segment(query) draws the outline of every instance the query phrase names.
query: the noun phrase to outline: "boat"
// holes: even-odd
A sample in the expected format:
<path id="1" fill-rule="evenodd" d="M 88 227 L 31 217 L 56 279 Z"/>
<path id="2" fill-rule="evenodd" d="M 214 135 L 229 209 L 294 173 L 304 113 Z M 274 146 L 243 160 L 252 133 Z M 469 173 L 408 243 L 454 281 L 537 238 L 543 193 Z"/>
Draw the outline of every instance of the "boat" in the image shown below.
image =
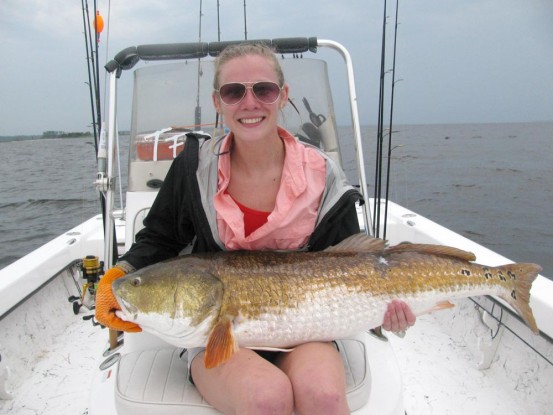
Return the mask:
<path id="1" fill-rule="evenodd" d="M 105 212 L 91 218 L 0 271 L 0 412 L 14 414 L 34 413 L 45 414 L 214 414 L 219 413 L 204 401 L 186 377 L 186 351 L 167 344 L 147 333 L 116 333 L 100 326 L 93 317 L 95 284 L 116 257 L 130 247 L 174 157 L 183 149 L 188 133 L 213 139 L 224 132 L 210 101 L 213 58 L 229 41 L 137 45 L 124 49 L 106 64 L 110 86 L 106 170 L 98 173 L 96 183 L 105 196 Z M 483 296 L 457 301 L 454 309 L 420 317 L 404 338 L 372 330 L 338 342 L 346 371 L 349 409 L 355 414 L 491 413 L 512 414 L 545 414 L 553 405 L 553 320 L 553 282 L 540 274 L 531 289 L 531 304 L 540 332 L 534 336 L 511 307 L 499 298 Z M 293 95 L 282 115 L 282 123 L 301 140 L 318 146 L 341 164 L 343 140 L 338 133 L 326 61 L 316 55 L 323 48 L 341 56 L 348 85 L 358 185 L 367 203 L 357 208 L 360 225 L 365 232 L 372 233 L 376 221 L 386 224 L 388 242 L 392 245 L 403 242 L 449 245 L 475 253 L 478 263 L 494 266 L 512 261 L 390 200 L 376 201 L 387 206 L 376 218 L 370 208 L 375 202 L 368 193 L 363 147 L 358 114 L 353 64 L 346 48 L 333 40 L 306 38 L 262 39 L 276 48 Z M 128 146 L 129 168 L 124 210 L 114 208 L 116 150 L 128 147 L 119 143 L 117 127 L 117 86 L 119 77 L 134 75 L 131 131 Z"/>

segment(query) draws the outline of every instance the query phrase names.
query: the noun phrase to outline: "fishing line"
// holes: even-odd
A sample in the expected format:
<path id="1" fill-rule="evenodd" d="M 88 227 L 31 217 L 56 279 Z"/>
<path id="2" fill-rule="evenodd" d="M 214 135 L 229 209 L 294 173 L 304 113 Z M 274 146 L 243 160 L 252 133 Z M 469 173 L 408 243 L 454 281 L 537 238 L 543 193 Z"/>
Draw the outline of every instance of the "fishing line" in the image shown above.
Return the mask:
<path id="1" fill-rule="evenodd" d="M 491 313 L 483 306 L 473 299 L 474 298 L 468 297 L 476 306 L 476 307 L 481 309 L 486 312 L 501 326 L 502 326 L 510 332 L 538 355 L 544 359 L 548 363 L 553 367 L 553 362 L 546 357 L 533 346 L 516 333 L 509 327 L 503 323 L 502 318 L 500 320 Z M 547 338 L 548 341 L 553 341 L 549 337 L 541 333 L 542 336 Z M 512 314 L 518 319 L 521 319 L 516 315 Z"/>

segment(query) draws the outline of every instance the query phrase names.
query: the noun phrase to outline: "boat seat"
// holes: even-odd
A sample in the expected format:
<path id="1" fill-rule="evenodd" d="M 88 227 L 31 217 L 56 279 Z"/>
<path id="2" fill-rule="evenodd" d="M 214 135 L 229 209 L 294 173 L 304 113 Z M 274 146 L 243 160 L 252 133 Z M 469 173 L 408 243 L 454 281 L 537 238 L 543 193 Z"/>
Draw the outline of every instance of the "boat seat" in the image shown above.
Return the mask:
<path id="1" fill-rule="evenodd" d="M 182 355 L 182 349 L 174 348 L 158 348 L 132 352 L 125 355 L 120 360 L 117 374 L 115 390 L 115 402 L 118 415 L 180 415 L 184 414 L 205 415 L 220 414 L 205 401 L 188 379 L 187 360 L 187 352 Z M 353 338 L 336 341 L 344 364 L 346 374 L 347 398 L 350 410 L 354 411 L 364 406 L 368 400 L 371 386 L 369 368 L 367 363 L 365 345 L 361 340 Z"/>

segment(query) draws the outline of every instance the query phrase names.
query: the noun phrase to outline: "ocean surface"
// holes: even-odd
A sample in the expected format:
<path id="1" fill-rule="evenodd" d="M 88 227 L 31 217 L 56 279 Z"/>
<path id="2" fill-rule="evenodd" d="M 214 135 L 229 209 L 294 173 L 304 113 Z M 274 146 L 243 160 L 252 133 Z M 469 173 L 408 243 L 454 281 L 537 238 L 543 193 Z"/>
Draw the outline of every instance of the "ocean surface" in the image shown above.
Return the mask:
<path id="1" fill-rule="evenodd" d="M 553 122 L 538 123 L 418 125 L 395 125 L 392 140 L 390 199 L 459 233 L 515 261 L 536 262 L 544 267 L 543 274 L 553 280 Z M 93 183 L 96 173 L 95 151 L 92 138 L 71 138 L 0 142 L 0 269 L 99 212 L 100 204 Z M 369 193 L 372 197 L 376 143 L 376 127 L 363 127 L 366 169 L 368 175 Z M 352 145 L 348 144 L 342 150 L 344 168 L 352 183 L 354 164 Z M 349 129 L 341 129 L 340 133 L 346 138 L 352 134 Z M 124 157 L 121 168 L 125 177 L 127 161 Z M 121 147 L 126 148 L 128 138 L 123 135 Z"/>

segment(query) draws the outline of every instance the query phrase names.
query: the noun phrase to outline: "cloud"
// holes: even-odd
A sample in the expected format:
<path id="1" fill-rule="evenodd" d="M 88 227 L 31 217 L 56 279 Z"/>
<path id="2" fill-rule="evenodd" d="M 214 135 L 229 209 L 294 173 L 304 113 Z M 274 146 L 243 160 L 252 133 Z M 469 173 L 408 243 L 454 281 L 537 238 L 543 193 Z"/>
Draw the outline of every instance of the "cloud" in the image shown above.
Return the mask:
<path id="1" fill-rule="evenodd" d="M 46 1 L 34 0 L 19 1 L 17 0 L 3 0 L 0 3 L 0 34 L 3 39 L 13 39 L 22 35 L 23 39 L 27 39 L 38 36 L 52 40 L 65 38 L 68 36 L 75 36 L 75 29 L 82 26 L 82 8 L 75 3 L 71 4 L 64 0 L 50 0 Z"/>
<path id="2" fill-rule="evenodd" d="M 476 122 L 514 120 L 553 119 L 553 53 L 553 2 L 546 0 L 419 0 L 400 2 L 396 79 L 402 78 L 396 89 L 395 105 L 397 122 Z M 8 96 L 9 105 L 0 105 L 0 134 L 41 132 L 47 129 L 81 129 L 89 123 L 88 92 L 84 83 L 87 79 L 81 2 L 62 0 L 0 0 L 0 54 L 3 63 L 0 79 L 3 103 Z M 363 123 L 375 123 L 380 63 L 382 0 L 315 1 L 287 0 L 249 0 L 246 7 L 248 39 L 311 35 L 337 41 L 347 47 L 354 61 L 358 100 Z M 96 0 L 106 24 L 100 43 L 100 62 L 110 59 L 123 48 L 140 44 L 198 41 L 199 35 L 199 2 L 195 0 Z M 235 40 L 244 38 L 244 0 L 220 0 L 220 28 L 222 40 Z M 332 86 L 340 123 L 348 121 L 343 68 L 334 64 L 339 60 L 336 55 L 321 48 L 317 56 L 329 60 L 329 74 L 338 83 Z M 218 35 L 216 1 L 203 1 L 202 41 L 215 41 Z M 395 1 L 388 3 L 388 49 L 391 53 Z M 91 19 L 93 1 L 88 0 Z M 389 52 L 387 68 L 391 68 L 391 56 Z M 124 89 L 119 97 L 127 100 Z"/>

